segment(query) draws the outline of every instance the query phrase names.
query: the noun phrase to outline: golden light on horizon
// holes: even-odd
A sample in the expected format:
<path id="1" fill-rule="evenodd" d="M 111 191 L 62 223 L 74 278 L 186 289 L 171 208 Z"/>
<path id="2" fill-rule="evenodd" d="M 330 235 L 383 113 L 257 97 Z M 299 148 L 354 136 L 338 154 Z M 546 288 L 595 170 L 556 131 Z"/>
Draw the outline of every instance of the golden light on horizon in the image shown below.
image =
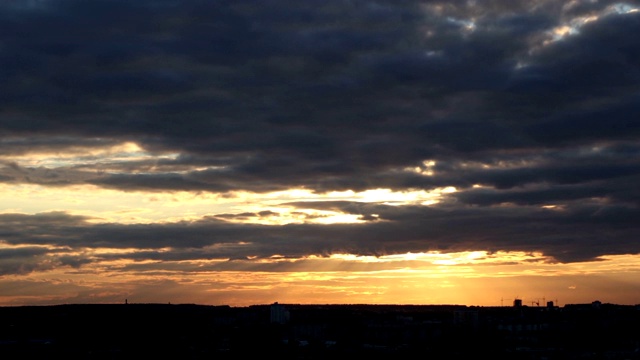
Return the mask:
<path id="1" fill-rule="evenodd" d="M 107 302 L 126 297 L 133 299 L 145 299 L 141 289 L 159 284 L 166 288 L 167 301 L 174 303 L 195 301 L 205 304 L 229 304 L 241 306 L 274 301 L 304 303 L 452 304 L 496 305 L 503 299 L 517 293 L 522 299 L 540 298 L 546 293 L 549 298 L 558 297 L 567 302 L 588 298 L 590 293 L 596 294 L 609 283 L 627 282 L 638 285 L 640 270 L 640 260 L 636 255 L 609 256 L 600 261 L 583 263 L 551 264 L 540 255 L 517 252 L 488 253 L 481 251 L 453 253 L 410 253 L 377 257 L 336 254 L 329 257 L 311 257 L 299 259 L 261 259 L 233 262 L 224 259 L 201 261 L 105 260 L 87 264 L 79 268 L 61 268 L 44 270 L 28 274 L 0 277 L 0 284 L 18 281 L 22 286 L 0 296 L 0 304 L 4 305 L 35 300 L 29 289 L 48 289 L 50 296 L 37 298 L 41 302 L 58 302 L 71 301 L 79 292 L 92 293 L 96 302 Z M 272 262 L 292 263 L 294 271 L 265 271 Z M 130 249 L 110 250 L 94 250 L 95 255 L 112 253 L 126 255 Z M 259 263 L 268 267 L 261 270 Z"/>

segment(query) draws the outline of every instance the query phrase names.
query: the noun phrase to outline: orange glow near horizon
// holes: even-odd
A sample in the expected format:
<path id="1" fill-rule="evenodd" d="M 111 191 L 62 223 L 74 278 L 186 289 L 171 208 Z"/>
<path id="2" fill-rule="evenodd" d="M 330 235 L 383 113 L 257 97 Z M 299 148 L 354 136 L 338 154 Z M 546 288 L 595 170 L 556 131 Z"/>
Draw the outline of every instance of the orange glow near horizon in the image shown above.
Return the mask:
<path id="1" fill-rule="evenodd" d="M 188 260 L 171 260 L 172 248 L 73 248 L 39 245 L 12 245 L 0 241 L 0 249 L 10 251 L 34 251 L 27 259 L 34 264 L 10 264 L 17 273 L 10 275 L 0 275 L 0 285 L 4 291 L 0 298 L 0 305 L 46 304 L 84 302 L 106 303 L 119 302 L 126 298 L 134 302 L 157 302 L 217 304 L 240 306 L 272 302 L 311 303 L 432 304 L 448 303 L 493 306 L 519 295 L 524 301 L 545 296 L 569 302 L 590 301 L 599 294 L 616 294 L 629 303 L 635 302 L 609 284 L 624 284 L 628 288 L 640 288 L 640 259 L 633 255 L 601 257 L 600 261 L 560 264 L 540 253 L 468 251 L 460 252 L 414 252 L 376 256 L 365 256 L 347 253 L 293 258 L 275 255 L 268 258 L 249 257 L 243 261 L 209 256 L 223 247 L 243 245 L 214 245 L 197 250 L 204 258 Z M 323 202 L 353 202 L 391 206 L 434 206 L 459 190 L 449 185 L 431 190 L 397 191 L 378 189 L 317 193 L 304 189 L 292 189 L 261 194 L 243 191 L 225 193 L 177 191 L 154 192 L 134 191 L 125 192 L 81 184 L 51 187 L 27 183 L 1 183 L 0 200 L 4 205 L 1 214 L 33 214 L 60 211 L 72 216 L 82 216 L 84 224 L 164 224 L 201 221 L 206 218 L 237 224 L 256 224 L 276 226 L 288 224 L 365 224 L 360 214 L 347 213 L 338 206 L 322 207 Z M 124 164 L 128 162 L 176 158 L 179 154 L 150 154 L 136 144 L 131 142 L 103 148 L 75 148 L 57 153 L 33 153 L 2 159 L 22 167 L 65 168 L 98 162 Z M 421 166 L 400 171 L 411 171 L 426 176 L 435 176 L 435 160 L 425 160 Z M 520 167 L 521 162 L 490 165 L 502 168 Z M 467 167 L 487 167 L 487 164 L 467 163 Z M 543 208 L 562 210 L 561 206 L 550 204 Z M 84 261 L 76 264 L 70 259 L 76 256 Z M 145 258 L 146 254 L 156 254 L 158 259 Z"/>
<path id="2" fill-rule="evenodd" d="M 560 299 L 561 303 L 584 303 L 598 299 L 606 303 L 601 294 L 618 294 L 614 285 L 640 286 L 640 259 L 636 256 L 609 256 L 601 261 L 567 264 L 552 264 L 539 254 L 511 253 L 488 254 L 484 252 L 442 253 L 426 253 L 383 256 L 379 258 L 341 254 L 326 258 L 312 257 L 295 260 L 280 259 L 239 262 L 222 260 L 162 262 L 150 261 L 113 260 L 90 264 L 79 268 L 58 268 L 26 274 L 0 277 L 0 286 L 6 289 L 0 299 L 0 305 L 45 304 L 84 302 L 106 303 L 119 302 L 126 298 L 131 302 L 157 302 L 163 300 L 174 303 L 224 304 L 234 306 L 244 306 L 274 302 L 289 303 L 450 304 L 489 306 L 509 305 L 516 296 L 525 302 Z M 273 262 L 283 261 L 287 264 L 279 271 L 267 271 L 259 265 L 267 266 Z M 162 291 L 151 296 L 145 289 L 158 289 L 161 285 Z M 635 304 L 639 299 L 621 298 L 629 304 Z M 251 271 L 241 270 L 252 263 Z M 38 295 L 44 290 L 49 296 Z M 96 254 L 107 252 L 98 250 Z"/>

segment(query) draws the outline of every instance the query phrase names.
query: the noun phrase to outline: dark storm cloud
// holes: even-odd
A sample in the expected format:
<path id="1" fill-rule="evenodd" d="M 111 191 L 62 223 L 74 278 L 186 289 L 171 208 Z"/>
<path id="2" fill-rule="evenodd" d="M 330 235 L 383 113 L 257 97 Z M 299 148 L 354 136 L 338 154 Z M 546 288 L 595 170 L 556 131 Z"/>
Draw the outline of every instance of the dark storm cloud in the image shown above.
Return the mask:
<path id="1" fill-rule="evenodd" d="M 597 66 L 599 59 L 616 59 L 608 52 L 591 51 L 593 39 L 622 55 L 635 51 L 632 44 L 633 15 L 617 16 L 589 27 L 596 29 L 565 42 L 572 44 L 534 56 L 532 67 L 514 74 L 515 62 L 526 55 L 531 37 L 558 24 L 557 13 L 545 12 L 550 3 L 480 4 L 448 3 L 438 12 L 418 2 L 331 1 L 315 6 L 283 1 L 271 3 L 211 3 L 195 1 L 172 3 L 105 1 L 66 1 L 49 1 L 40 8 L 6 13 L 5 52 L 7 79 L 5 104 L 13 110 L 6 115 L 25 117 L 23 121 L 3 121 L 4 128 L 20 133 L 47 132 L 69 134 L 133 137 L 149 146 L 165 146 L 215 157 L 231 153 L 253 155 L 255 160 L 244 167 L 274 162 L 287 153 L 293 163 L 312 162 L 308 171 L 321 172 L 325 168 L 340 169 L 331 160 L 348 153 L 345 160 L 355 174 L 376 166 L 383 171 L 389 164 L 379 155 L 399 142 L 409 145 L 394 151 L 389 163 L 411 165 L 430 156 L 437 157 L 441 148 L 459 151 L 522 146 L 524 130 L 510 119 L 489 119 L 483 104 L 501 96 L 504 87 L 522 88 L 520 78 L 547 78 L 563 83 L 562 92 L 584 91 L 582 71 L 612 86 L 624 86 L 618 82 L 610 83 L 610 72 L 629 73 L 619 66 Z M 468 101 L 466 92 L 480 92 L 480 112 L 465 113 L 451 107 L 458 97 Z M 620 30 L 609 30 L 610 35 L 598 33 L 600 23 L 620 22 Z M 20 55 L 42 62 L 38 66 L 15 60 Z M 578 60 L 584 70 L 575 70 L 575 85 L 569 77 Z M 474 16 L 475 30 L 464 32 L 464 26 Z M 533 97 L 553 91 L 550 85 L 534 92 Z M 57 96 L 66 95 L 75 102 L 67 107 Z M 437 121 L 433 113 L 452 113 Z M 625 77 L 627 85 L 637 84 L 633 77 Z M 633 70 L 634 62 L 629 59 L 624 65 Z M 252 187 L 239 181 L 237 186 Z M 517 109 L 506 115 L 514 117 Z"/>
<path id="2" fill-rule="evenodd" d="M 545 205 L 556 202 L 562 202 L 574 200 L 581 200 L 587 197 L 603 197 L 607 194 L 607 190 L 598 186 L 584 186 L 580 187 L 568 186 L 557 186 L 552 188 L 532 189 L 528 190 L 506 191 L 497 191 L 493 189 L 470 190 L 459 194 L 456 198 L 464 203 L 484 206 L 509 203 L 523 205 Z"/>
<path id="3" fill-rule="evenodd" d="M 637 229 L 629 220 L 638 214 L 640 51 L 636 36 L 640 29 L 640 12 L 629 12 L 633 6 L 611 1 L 326 1 L 311 4 L 297 1 L 160 1 L 52 0 L 0 3 L 0 182 L 51 185 L 91 184 L 123 190 L 228 192 L 233 190 L 268 191 L 305 188 L 318 192 L 380 188 L 407 190 L 455 186 L 459 191 L 432 208 L 328 203 L 324 205 L 359 215 L 367 224 L 321 226 L 312 224 L 279 226 L 240 225 L 217 221 L 164 225 L 90 225 L 82 219 L 59 213 L 26 217 L 2 214 L 2 221 L 28 222 L 30 227 L 9 226 L 0 231 L 3 240 L 13 244 L 51 244 L 76 247 L 202 248 L 216 244 L 231 244 L 206 256 L 228 257 L 321 254 L 343 251 L 370 254 L 436 249 L 540 250 L 565 262 L 618 253 L 637 253 Z M 110 146 L 128 141 L 136 142 L 151 154 L 180 154 L 172 159 L 98 162 L 56 168 L 19 165 L 10 156 L 46 151 Z M 558 205 L 563 211 L 542 210 L 539 205 Z M 220 218 L 239 218 L 250 214 L 223 214 Z M 406 168 L 432 173 L 429 177 Z"/>

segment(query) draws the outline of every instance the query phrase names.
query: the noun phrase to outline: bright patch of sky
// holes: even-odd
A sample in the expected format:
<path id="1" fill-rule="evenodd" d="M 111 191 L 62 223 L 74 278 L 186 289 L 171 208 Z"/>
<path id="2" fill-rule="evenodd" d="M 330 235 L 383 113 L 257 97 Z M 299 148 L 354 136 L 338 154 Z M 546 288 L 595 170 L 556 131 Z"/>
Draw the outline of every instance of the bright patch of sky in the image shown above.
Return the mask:
<path id="1" fill-rule="evenodd" d="M 51 188 L 33 184 L 0 184 L 0 201 L 3 205 L 2 213 L 23 213 L 32 214 L 51 211 L 65 211 L 71 214 L 88 216 L 93 218 L 92 222 L 144 223 L 188 221 L 219 214 L 237 214 L 250 212 L 255 216 L 231 217 L 226 221 L 259 223 L 275 225 L 289 223 L 349 223 L 362 222 L 358 215 L 341 213 L 336 211 L 297 208 L 287 205 L 286 202 L 345 201 L 376 202 L 391 205 L 415 204 L 424 205 L 435 204 L 448 194 L 454 192 L 454 188 L 444 188 L 431 191 L 417 191 L 395 192 L 388 189 L 374 189 L 361 192 L 348 191 L 340 192 L 333 192 L 323 195 L 300 189 L 262 194 L 243 192 L 224 194 L 205 192 L 165 192 L 159 193 L 137 192 L 123 192 L 86 185 Z M 272 211 L 272 215 L 259 215 L 264 211 Z"/>
<path id="2" fill-rule="evenodd" d="M 120 164 L 150 160 L 173 160 L 177 158 L 179 154 L 173 153 L 153 154 L 145 150 L 135 143 L 131 142 L 126 142 L 117 145 L 99 148 L 80 147 L 70 148 L 54 152 L 30 152 L 20 155 L 0 156 L 0 161 L 12 162 L 22 167 L 35 167 L 56 168 L 78 166 L 85 166 L 115 164 Z"/>
<path id="3" fill-rule="evenodd" d="M 582 27 L 589 23 L 610 15 L 620 15 L 638 12 L 640 8 L 624 3 L 618 3 L 610 6 L 599 12 L 584 15 L 569 19 L 563 23 L 554 28 L 549 32 L 551 39 L 546 41 L 545 44 L 563 39 L 568 36 L 579 34 Z"/>
<path id="4" fill-rule="evenodd" d="M 624 3 L 617 3 L 607 7 L 603 10 L 565 19 L 556 26 L 546 31 L 546 36 L 542 42 L 533 44 L 529 50 L 529 56 L 542 48 L 568 37 L 579 35 L 583 27 L 588 24 L 599 20 L 607 16 L 631 14 L 640 11 L 640 7 Z M 516 61 L 515 70 L 520 70 L 528 67 L 530 64 L 526 59 L 520 59 Z M 576 0 L 568 3 L 563 7 L 563 11 L 569 11 L 581 3 Z M 597 0 L 588 0 L 591 2 L 597 2 Z"/>
<path id="5" fill-rule="evenodd" d="M 460 27 L 463 32 L 473 32 L 476 28 L 475 20 L 471 19 L 457 19 L 452 17 L 448 17 L 447 20 L 450 23 Z"/>
<path id="6" fill-rule="evenodd" d="M 283 204 L 287 202 L 352 201 L 390 205 L 435 205 L 445 196 L 456 191 L 452 186 L 429 190 L 395 191 L 388 189 L 371 189 L 359 192 L 347 191 L 318 194 L 301 188 L 262 194 L 246 192 L 235 192 L 224 194 L 205 192 L 144 192 L 140 191 L 126 192 L 100 188 L 90 185 L 76 185 L 49 187 L 33 184 L 18 184 L 6 183 L 0 185 L 0 200 L 3 205 L 2 213 L 18 212 L 30 214 L 52 211 L 65 211 L 70 214 L 90 216 L 94 222 L 145 223 L 187 221 L 196 220 L 204 216 L 226 215 L 220 219 L 235 222 L 244 222 L 276 225 L 290 223 L 318 223 L 323 224 L 364 222 L 360 215 L 343 213 L 338 211 L 298 208 Z M 82 168 L 89 172 L 98 171 L 120 172 L 125 170 L 134 174 L 155 172 L 154 162 L 161 160 L 174 160 L 179 157 L 179 153 L 151 153 L 132 141 L 104 147 L 78 147 L 62 149 L 55 152 L 28 152 L 24 154 L 0 157 L 0 161 L 24 168 L 43 168 L 47 169 Z M 433 175 L 434 160 L 427 160 L 415 170 L 424 175 Z M 182 171 L 187 172 L 195 169 L 188 168 Z"/>
<path id="7" fill-rule="evenodd" d="M 334 254 L 329 258 L 371 263 L 385 263 L 410 261 L 434 265 L 445 265 L 484 264 L 504 262 L 520 262 L 545 261 L 546 257 L 539 253 L 511 252 L 498 252 L 490 254 L 486 251 L 471 251 L 444 253 L 437 251 L 429 251 L 431 252 L 412 253 L 378 256 L 359 256 L 351 254 Z"/>

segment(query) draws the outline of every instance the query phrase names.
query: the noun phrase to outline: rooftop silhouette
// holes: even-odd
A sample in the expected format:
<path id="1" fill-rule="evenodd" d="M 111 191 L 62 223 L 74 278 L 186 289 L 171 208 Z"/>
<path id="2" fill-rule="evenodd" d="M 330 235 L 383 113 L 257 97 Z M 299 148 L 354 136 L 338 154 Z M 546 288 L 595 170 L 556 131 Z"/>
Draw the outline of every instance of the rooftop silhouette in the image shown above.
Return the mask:
<path id="1" fill-rule="evenodd" d="M 245 307 L 213 306 L 190 304 L 109 304 L 99 305 L 77 304 L 49 306 L 0 307 L 0 357 L 7 358 L 57 357 L 67 359 L 129 359 L 145 357 L 204 359 L 225 359 L 254 354 L 271 355 L 281 358 L 325 358 L 332 355 L 365 355 L 371 358 L 420 354 L 435 359 L 452 359 L 485 356 L 496 359 L 640 359 L 640 306 L 614 305 L 595 301 L 587 304 L 568 304 L 564 306 L 529 306 L 518 303 L 513 306 L 484 307 L 459 305 L 334 305 L 268 304 Z"/>

